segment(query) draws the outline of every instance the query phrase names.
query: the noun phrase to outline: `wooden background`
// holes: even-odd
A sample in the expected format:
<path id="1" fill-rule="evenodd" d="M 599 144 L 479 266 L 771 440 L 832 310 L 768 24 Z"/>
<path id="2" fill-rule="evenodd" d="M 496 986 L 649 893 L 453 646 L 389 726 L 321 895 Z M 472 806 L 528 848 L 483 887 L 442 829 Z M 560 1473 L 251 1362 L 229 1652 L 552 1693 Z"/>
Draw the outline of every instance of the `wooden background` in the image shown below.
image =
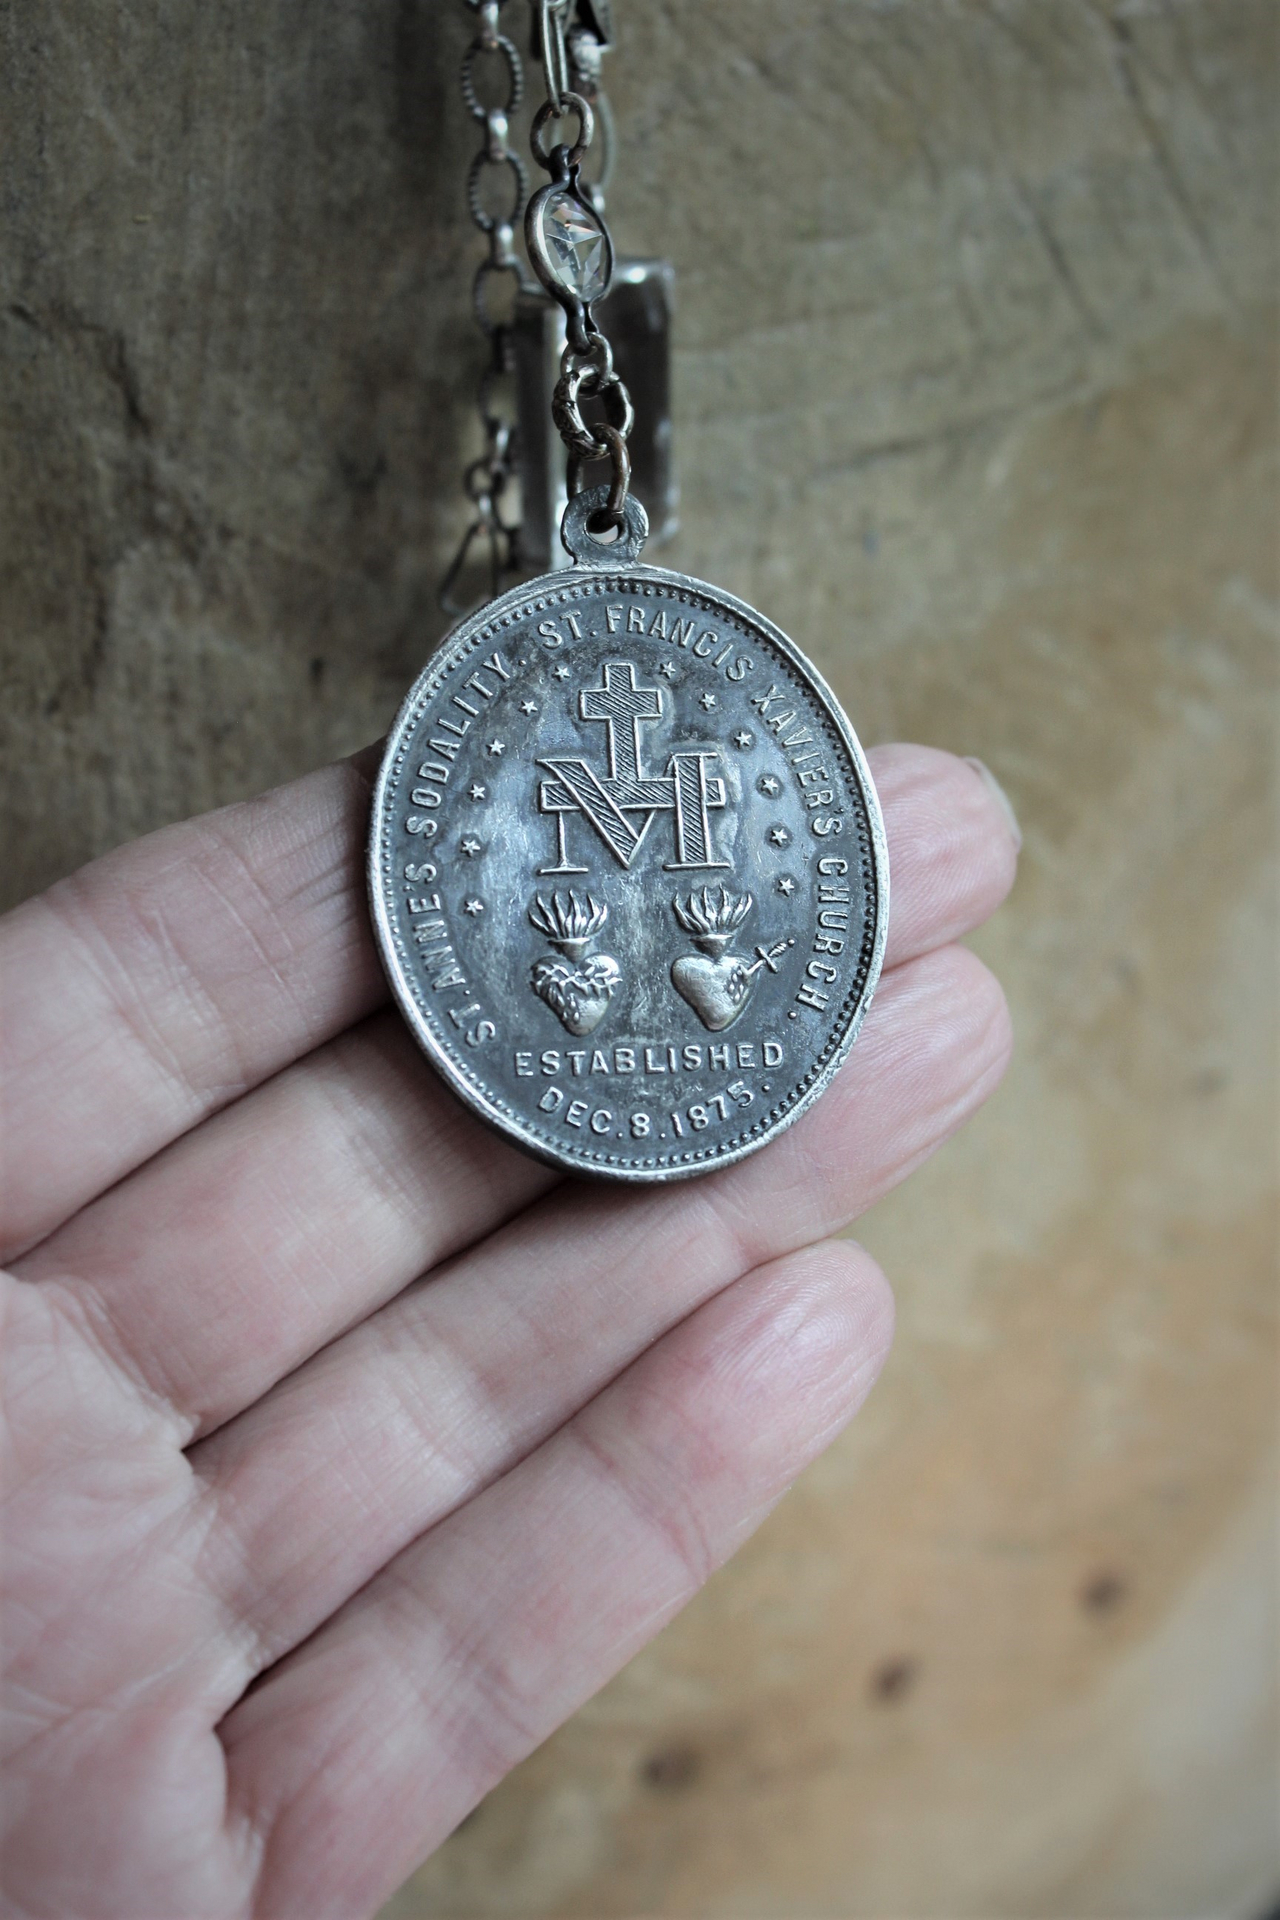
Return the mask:
<path id="1" fill-rule="evenodd" d="M 670 560 L 754 600 L 793 632 L 835 682 L 865 740 L 909 736 L 984 756 L 1012 792 L 1027 835 L 1015 898 L 978 944 L 1009 986 L 1020 1052 L 999 1098 L 863 1231 L 899 1286 L 902 1333 L 885 1378 L 858 1423 L 664 1637 L 488 1800 L 387 1910 L 410 1916 L 1030 1917 L 1259 1915 L 1277 1891 L 1273 925 L 1267 879 L 1275 636 L 1275 4 L 1246 0 L 620 0 L 621 48 L 610 62 L 622 157 L 611 209 L 623 250 L 674 256 L 679 276 L 677 428 L 685 527 Z M 457 469 L 473 446 L 463 387 L 477 356 L 465 309 L 476 240 L 461 211 L 463 169 L 476 141 L 456 99 L 463 7 L 434 0 L 334 0 L 325 9 L 196 0 L 124 9 L 53 0 L 2 14 L 5 454 L 0 464 L 6 897 L 15 899 L 126 836 L 293 775 L 380 732 L 441 628 L 433 588 L 461 524 Z"/>

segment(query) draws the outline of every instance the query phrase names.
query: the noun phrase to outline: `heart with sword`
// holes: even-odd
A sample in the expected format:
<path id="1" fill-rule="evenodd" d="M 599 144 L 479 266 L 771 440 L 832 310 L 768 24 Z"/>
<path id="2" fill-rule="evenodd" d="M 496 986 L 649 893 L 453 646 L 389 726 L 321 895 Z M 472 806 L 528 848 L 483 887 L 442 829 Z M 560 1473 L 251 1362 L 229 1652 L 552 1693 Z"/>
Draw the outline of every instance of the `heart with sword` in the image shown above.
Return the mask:
<path id="1" fill-rule="evenodd" d="M 777 959 L 796 942 L 786 939 L 769 948 L 757 944 L 753 961 L 732 950 L 731 943 L 753 907 L 752 894 L 735 895 L 723 885 L 715 892 L 708 887 L 672 901 L 672 910 L 679 924 L 700 951 L 679 956 L 671 966 L 671 982 L 709 1030 L 717 1033 L 732 1024 L 746 1007 L 761 969 L 777 972 Z"/>

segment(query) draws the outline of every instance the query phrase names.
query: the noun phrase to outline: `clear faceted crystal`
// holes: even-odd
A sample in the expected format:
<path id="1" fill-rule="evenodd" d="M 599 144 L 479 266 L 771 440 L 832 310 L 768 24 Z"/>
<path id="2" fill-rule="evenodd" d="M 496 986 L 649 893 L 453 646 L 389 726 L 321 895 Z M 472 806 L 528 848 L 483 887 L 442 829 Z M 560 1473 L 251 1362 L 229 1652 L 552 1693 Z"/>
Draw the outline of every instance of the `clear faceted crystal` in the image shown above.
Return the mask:
<path id="1" fill-rule="evenodd" d="M 608 247 L 604 232 L 596 217 L 568 192 L 559 191 L 549 195 L 541 210 L 541 225 L 544 242 L 557 276 L 568 291 L 589 302 L 603 295 L 609 279 Z"/>

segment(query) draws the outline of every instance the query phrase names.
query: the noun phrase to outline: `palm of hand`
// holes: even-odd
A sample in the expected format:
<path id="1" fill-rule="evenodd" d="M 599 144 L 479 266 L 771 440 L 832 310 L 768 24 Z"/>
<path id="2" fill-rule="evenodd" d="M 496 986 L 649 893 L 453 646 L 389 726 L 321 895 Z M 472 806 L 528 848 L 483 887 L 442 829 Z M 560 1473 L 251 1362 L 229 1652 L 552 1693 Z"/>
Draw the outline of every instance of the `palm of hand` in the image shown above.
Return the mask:
<path id="1" fill-rule="evenodd" d="M 440 1088 L 389 1011 L 364 920 L 358 867 L 368 789 L 354 764 L 123 849 L 0 922 L 5 1004 L 5 1314 L 7 1874 L 16 1914 L 151 1920 L 367 1914 L 497 1780 L 607 1678 L 691 1596 L 861 1402 L 887 1349 L 892 1316 L 884 1281 L 855 1244 L 826 1241 L 937 1145 L 999 1079 L 1009 1044 L 1000 990 L 955 940 L 991 912 L 1011 882 L 1015 847 L 998 803 L 966 764 L 920 748 L 874 754 L 895 873 L 889 968 L 855 1054 L 817 1110 L 757 1158 L 691 1185 L 622 1194 L 567 1182 L 491 1137 Z"/>

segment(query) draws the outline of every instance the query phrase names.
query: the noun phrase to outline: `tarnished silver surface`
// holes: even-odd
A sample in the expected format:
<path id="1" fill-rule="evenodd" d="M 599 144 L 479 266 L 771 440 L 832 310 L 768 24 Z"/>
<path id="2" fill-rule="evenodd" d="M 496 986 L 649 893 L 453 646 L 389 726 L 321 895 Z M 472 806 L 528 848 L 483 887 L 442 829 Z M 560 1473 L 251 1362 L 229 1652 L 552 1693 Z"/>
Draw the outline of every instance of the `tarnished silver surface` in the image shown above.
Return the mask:
<path id="1" fill-rule="evenodd" d="M 377 939 L 399 1007 L 429 1058 L 462 1100 L 524 1148 L 564 1167 L 632 1180 L 672 1180 L 731 1162 L 765 1144 L 823 1092 L 853 1042 L 879 973 L 887 918 L 888 872 L 879 806 L 857 738 L 828 688 L 789 640 L 758 612 L 710 585 L 633 559 L 644 521 L 632 500 L 613 564 L 580 564 L 610 551 L 583 531 L 592 495 L 570 503 L 566 539 L 580 563 L 509 592 L 468 618 L 448 637 L 411 692 L 392 730 L 374 798 L 370 890 Z"/>

